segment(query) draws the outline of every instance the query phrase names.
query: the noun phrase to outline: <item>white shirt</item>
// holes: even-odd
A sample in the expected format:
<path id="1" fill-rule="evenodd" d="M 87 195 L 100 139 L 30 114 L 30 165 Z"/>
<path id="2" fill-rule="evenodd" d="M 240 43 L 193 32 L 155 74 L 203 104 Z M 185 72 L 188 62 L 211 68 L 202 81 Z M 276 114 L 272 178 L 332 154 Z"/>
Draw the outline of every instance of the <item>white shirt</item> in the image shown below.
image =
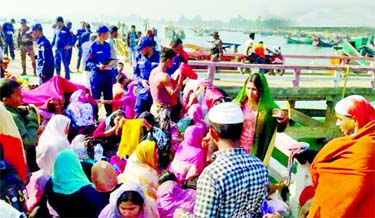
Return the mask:
<path id="1" fill-rule="evenodd" d="M 250 55 L 253 51 L 254 47 L 254 43 L 253 39 L 250 38 L 249 37 L 245 43 L 245 49 L 243 54 L 245 55 Z M 246 53 L 248 47 L 250 47 L 248 54 L 247 53 L 247 51 Z"/>

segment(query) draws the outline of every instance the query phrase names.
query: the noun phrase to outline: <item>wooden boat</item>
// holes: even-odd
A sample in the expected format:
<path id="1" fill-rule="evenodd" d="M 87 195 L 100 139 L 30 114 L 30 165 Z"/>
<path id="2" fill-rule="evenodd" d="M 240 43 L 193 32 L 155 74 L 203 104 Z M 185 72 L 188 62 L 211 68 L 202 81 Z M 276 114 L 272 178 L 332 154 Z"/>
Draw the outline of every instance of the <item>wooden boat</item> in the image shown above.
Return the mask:
<path id="1" fill-rule="evenodd" d="M 287 44 L 305 44 L 312 45 L 313 41 L 314 40 L 310 37 L 295 39 L 296 38 L 287 37 Z"/>

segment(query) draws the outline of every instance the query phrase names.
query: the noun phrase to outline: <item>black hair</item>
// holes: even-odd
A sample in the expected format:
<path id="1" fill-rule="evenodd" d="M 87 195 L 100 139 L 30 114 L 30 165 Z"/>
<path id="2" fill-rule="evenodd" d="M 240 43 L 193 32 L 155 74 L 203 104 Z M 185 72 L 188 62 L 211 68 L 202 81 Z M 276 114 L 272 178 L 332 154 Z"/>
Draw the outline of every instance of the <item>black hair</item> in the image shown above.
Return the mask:
<path id="1" fill-rule="evenodd" d="M 220 124 L 214 123 L 210 121 L 209 124 L 209 126 L 213 128 L 214 130 L 218 135 L 221 139 L 231 140 L 233 142 L 240 140 L 241 135 L 243 127 L 243 123 L 231 124 Z"/>
<path id="2" fill-rule="evenodd" d="M 178 46 L 179 44 L 183 44 L 182 40 L 179 38 L 172 40 L 170 44 L 171 47 L 174 48 Z"/>
<path id="3" fill-rule="evenodd" d="M 131 25 L 131 28 L 136 28 L 135 25 Z"/>
<path id="4" fill-rule="evenodd" d="M 153 126 L 157 123 L 156 122 L 154 117 L 150 112 L 146 111 L 142 113 L 138 116 L 138 118 L 142 118 L 146 120 L 151 126 Z M 148 135 L 148 131 L 146 127 L 143 126 L 141 129 L 140 137 L 140 141 L 142 141 L 146 139 Z"/>
<path id="5" fill-rule="evenodd" d="M 86 23 L 86 27 L 87 29 L 91 29 L 91 25 L 88 23 Z"/>
<path id="6" fill-rule="evenodd" d="M 118 31 L 118 27 L 116 26 L 111 26 L 110 28 L 110 32 L 111 34 Z"/>
<path id="7" fill-rule="evenodd" d="M 114 126 L 114 121 L 117 116 L 121 115 L 125 117 L 126 117 L 126 115 L 124 111 L 120 110 L 119 110 L 115 112 L 112 113 L 114 113 L 111 118 L 110 125 L 110 126 Z"/>
<path id="8" fill-rule="evenodd" d="M 124 75 L 120 74 L 119 73 L 116 77 L 116 81 L 121 84 L 122 83 L 127 79 Z"/>
<path id="9" fill-rule="evenodd" d="M 20 85 L 17 81 L 6 78 L 2 78 L 1 80 L 0 78 L 0 101 L 3 101 L 3 98 L 10 98 L 13 93 L 20 87 Z"/>
<path id="10" fill-rule="evenodd" d="M 174 50 L 170 48 L 164 47 L 161 52 L 160 55 L 160 62 L 165 62 L 169 59 L 171 59 L 176 56 L 176 54 Z"/>
<path id="11" fill-rule="evenodd" d="M 249 34 L 250 39 L 251 38 L 254 38 L 255 37 L 255 33 L 253 32 Z"/>
<path id="12" fill-rule="evenodd" d="M 118 208 L 119 206 L 122 202 L 129 202 L 129 201 L 138 206 L 143 207 L 144 201 L 143 197 L 137 192 L 135 191 L 124 191 L 117 200 L 116 204 Z"/>
<path id="13" fill-rule="evenodd" d="M 255 86 L 257 89 L 259 95 L 260 97 L 263 93 L 263 86 L 260 75 L 256 73 L 252 74 L 251 74 L 248 80 L 248 82 L 253 82 Z"/>
<path id="14" fill-rule="evenodd" d="M 176 177 L 172 172 L 165 170 L 164 170 L 160 176 L 158 182 L 159 186 L 160 185 L 167 181 L 175 181 L 176 183 L 177 179 Z"/>

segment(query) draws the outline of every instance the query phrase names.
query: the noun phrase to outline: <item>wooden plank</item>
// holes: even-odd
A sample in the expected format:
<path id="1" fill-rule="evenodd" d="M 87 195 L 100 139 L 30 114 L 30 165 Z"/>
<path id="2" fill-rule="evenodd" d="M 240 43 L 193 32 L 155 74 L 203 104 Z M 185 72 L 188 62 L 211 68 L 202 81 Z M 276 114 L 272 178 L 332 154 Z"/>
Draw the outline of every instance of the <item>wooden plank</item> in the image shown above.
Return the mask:
<path id="1" fill-rule="evenodd" d="M 301 112 L 295 109 L 290 109 L 289 112 L 289 116 L 290 120 L 292 120 L 301 124 L 305 126 L 316 127 L 322 127 L 323 125 L 322 123 Z"/>

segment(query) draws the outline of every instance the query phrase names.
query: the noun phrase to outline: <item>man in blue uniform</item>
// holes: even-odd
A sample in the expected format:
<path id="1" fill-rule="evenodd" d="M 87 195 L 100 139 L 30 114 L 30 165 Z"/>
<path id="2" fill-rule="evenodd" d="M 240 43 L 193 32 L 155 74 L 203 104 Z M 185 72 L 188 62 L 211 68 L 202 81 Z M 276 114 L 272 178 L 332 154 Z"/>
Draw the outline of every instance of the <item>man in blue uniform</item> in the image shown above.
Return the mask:
<path id="1" fill-rule="evenodd" d="M 9 53 L 13 61 L 15 58 L 14 49 L 13 36 L 15 32 L 13 24 L 16 22 L 14 21 L 16 20 L 12 19 L 8 22 L 4 23 L 2 29 L 3 27 L 4 45 L 4 54 L 6 54 L 9 58 Z"/>
<path id="2" fill-rule="evenodd" d="M 137 47 L 138 54 L 135 60 L 134 73 L 134 80 L 138 81 L 137 95 L 135 107 L 135 116 L 138 117 L 142 112 L 146 111 L 150 111 L 152 103 L 152 98 L 150 94 L 149 85 L 149 80 L 150 74 L 152 69 L 158 66 L 160 57 L 160 53 L 153 48 L 153 42 L 146 37 L 142 37 L 138 46 Z"/>
<path id="3" fill-rule="evenodd" d="M 103 92 L 104 100 L 113 100 L 112 92 L 113 78 L 115 74 L 112 69 L 107 66 L 111 60 L 111 49 L 109 43 L 105 41 L 109 39 L 109 28 L 106 26 L 100 26 L 97 30 L 98 36 L 97 40 L 93 42 L 87 56 L 87 67 L 90 69 L 91 73 L 90 79 L 91 91 L 95 100 L 99 100 Z M 112 106 L 106 103 L 105 108 L 108 117 L 112 112 Z"/>
<path id="4" fill-rule="evenodd" d="M 70 35 L 71 39 L 71 45 L 73 46 L 76 42 L 76 37 L 73 32 L 72 29 L 72 22 L 68 21 L 70 22 L 67 22 L 66 26 L 69 30 Z M 69 63 L 68 65 L 70 66 L 72 56 L 72 52 L 73 50 L 71 46 L 70 49 L 66 50 L 68 51 L 68 63 Z"/>
<path id="5" fill-rule="evenodd" d="M 56 20 L 56 26 L 57 26 L 55 34 L 52 43 L 52 47 L 55 46 L 55 66 L 56 72 L 59 76 L 60 75 L 61 67 L 61 62 L 62 60 L 64 66 L 65 72 L 65 77 L 66 79 L 70 79 L 69 61 L 69 49 L 71 49 L 72 45 L 72 41 L 70 33 L 70 30 L 64 25 L 64 21 L 62 17 L 60 15 Z"/>
<path id="6" fill-rule="evenodd" d="M 86 31 L 83 33 L 82 34 L 80 39 L 81 41 L 81 47 L 80 45 L 82 52 L 82 56 L 84 52 L 83 51 L 83 44 L 90 41 L 90 37 L 91 33 L 92 33 L 90 24 L 86 23 Z M 84 67 L 82 68 L 84 69 L 88 71 L 90 70 L 88 69 L 86 69 L 86 64 L 87 63 L 83 62 Z M 77 68 L 79 68 L 81 63 L 79 62 L 77 62 Z M 87 59 L 87 56 L 82 58 L 85 60 Z"/>
<path id="7" fill-rule="evenodd" d="M 79 72 L 80 64 L 82 57 L 82 44 L 85 42 L 82 40 L 82 36 L 86 31 L 86 24 L 83 20 L 81 23 L 81 29 L 78 29 L 76 35 L 75 35 L 77 43 L 78 54 L 77 65 L 76 70 L 77 68 L 77 72 Z"/>
<path id="8" fill-rule="evenodd" d="M 42 25 L 38 23 L 32 26 L 32 34 L 38 45 L 37 62 L 37 73 L 40 79 L 40 84 L 44 83 L 49 80 L 53 76 L 54 68 L 54 61 L 51 44 L 50 43 L 48 39 L 43 35 L 43 32 Z"/>

